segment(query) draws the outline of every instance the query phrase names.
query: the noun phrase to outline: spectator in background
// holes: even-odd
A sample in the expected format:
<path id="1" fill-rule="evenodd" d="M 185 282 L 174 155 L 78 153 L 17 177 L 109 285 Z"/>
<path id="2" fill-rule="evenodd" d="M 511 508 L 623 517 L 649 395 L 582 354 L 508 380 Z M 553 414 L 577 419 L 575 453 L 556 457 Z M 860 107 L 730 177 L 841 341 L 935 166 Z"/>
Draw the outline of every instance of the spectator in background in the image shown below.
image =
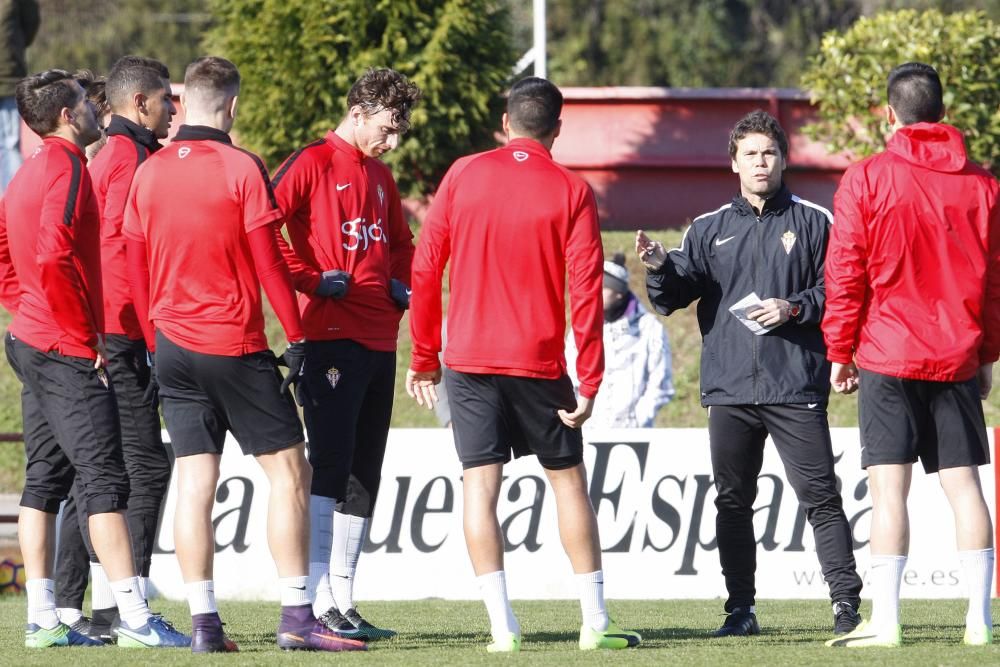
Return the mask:
<path id="1" fill-rule="evenodd" d="M 671 352 L 667 332 L 654 315 L 648 312 L 629 289 L 624 253 L 617 253 L 613 260 L 604 262 L 603 287 L 605 370 L 603 389 L 596 399 L 590 425 L 599 428 L 651 428 L 658 410 L 672 399 L 675 393 L 672 381 Z M 566 355 L 567 369 L 576 391 L 580 388 L 575 369 L 577 352 L 574 337 L 571 332 L 566 339 Z"/>
<path id="2" fill-rule="evenodd" d="M 20 150 L 20 121 L 15 98 L 15 87 L 18 81 L 27 75 L 25 52 L 37 33 L 40 23 L 39 7 L 36 0 L 0 0 L 0 29 L 3 37 L 2 48 L 3 52 L 0 58 L 0 191 L 4 191 L 22 161 Z"/>

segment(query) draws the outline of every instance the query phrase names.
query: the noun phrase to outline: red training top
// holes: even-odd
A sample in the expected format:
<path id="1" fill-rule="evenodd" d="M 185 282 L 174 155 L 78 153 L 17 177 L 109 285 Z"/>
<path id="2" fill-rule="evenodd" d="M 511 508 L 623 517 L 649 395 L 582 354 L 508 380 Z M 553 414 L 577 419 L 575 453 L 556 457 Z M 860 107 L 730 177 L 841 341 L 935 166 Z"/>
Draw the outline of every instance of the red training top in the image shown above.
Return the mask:
<path id="1" fill-rule="evenodd" d="M 269 241 L 277 258 L 276 234 L 282 214 L 273 197 L 263 163 L 253 154 L 233 146 L 228 135 L 218 129 L 182 125 L 171 144 L 145 161 L 134 175 L 123 231 L 128 241 L 129 266 L 140 324 L 151 322 L 170 340 L 187 349 L 206 354 L 239 356 L 267 349 L 260 291 L 262 281 L 290 341 L 303 338 L 287 268 L 268 266 L 271 281 L 265 280 L 251 236 L 261 236 Z M 149 327 L 145 327 L 148 345 L 152 346 Z M 283 277 L 285 298 L 280 298 Z M 148 317 L 144 313 L 148 292 Z"/>
<path id="2" fill-rule="evenodd" d="M 306 337 L 311 340 L 351 339 L 374 351 L 394 351 L 397 345 L 399 322 L 403 313 L 390 297 L 390 279 L 395 278 L 409 286 L 413 251 L 412 235 L 404 218 L 398 190 L 388 167 L 378 159 L 368 158 L 330 130 L 325 137 L 292 154 L 274 175 L 273 184 L 278 203 L 287 216 L 287 226 L 291 247 L 282 242 L 283 251 L 297 290 Z M 352 277 L 346 297 L 338 299 L 313 295 L 323 272 L 332 269 L 346 270 Z"/>
<path id="3" fill-rule="evenodd" d="M 446 173 L 423 225 L 412 272 L 411 331 L 413 342 L 412 369 L 422 373 L 439 368 L 438 353 L 441 348 L 441 276 L 450 256 L 447 346 L 443 360 L 448 367 L 459 371 L 555 379 L 565 373 L 564 343 L 566 274 L 568 270 L 572 325 L 578 350 L 577 369 L 582 397 L 595 397 L 604 371 L 602 286 L 603 255 L 596 204 L 592 191 L 583 179 L 553 161 L 548 150 L 535 140 L 515 139 L 504 148 L 461 158 Z"/>
<path id="4" fill-rule="evenodd" d="M 919 123 L 900 128 L 889 141 L 886 150 L 847 169 L 834 198 L 834 218 L 825 266 L 826 304 L 822 327 L 830 361 L 847 363 L 853 360 L 860 368 L 895 377 L 948 382 L 969 380 L 980 365 L 995 362 L 1000 354 L 1000 205 L 997 181 L 990 173 L 967 160 L 962 134 L 955 128 L 941 123 Z"/>
<path id="5" fill-rule="evenodd" d="M 96 359 L 97 334 L 103 329 L 103 310 L 101 290 L 100 223 L 99 211 L 83 151 L 69 141 L 51 135 L 17 171 L 0 203 L 0 301 L 15 316 L 9 329 L 12 335 L 42 352 L 54 350 L 64 355 Z"/>
<path id="6" fill-rule="evenodd" d="M 105 320 L 105 329 L 103 333 L 124 335 L 133 340 L 142 338 L 143 334 L 136 315 L 128 280 L 125 239 L 122 233 L 124 214 L 131 183 L 137 168 L 153 152 L 161 148 L 152 132 L 120 116 L 114 115 L 109 123 L 107 143 L 90 163 L 89 168 L 101 211 L 101 249 L 103 268 L 103 288 Z"/>

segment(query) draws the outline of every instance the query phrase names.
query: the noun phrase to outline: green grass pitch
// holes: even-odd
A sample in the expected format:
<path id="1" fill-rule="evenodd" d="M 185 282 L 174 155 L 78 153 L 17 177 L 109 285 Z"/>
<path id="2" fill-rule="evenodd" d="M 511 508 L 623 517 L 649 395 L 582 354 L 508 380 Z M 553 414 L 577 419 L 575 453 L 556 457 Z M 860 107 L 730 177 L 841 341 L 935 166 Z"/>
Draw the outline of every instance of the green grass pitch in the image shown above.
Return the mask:
<path id="1" fill-rule="evenodd" d="M 575 601 L 514 601 L 514 608 L 522 625 L 524 641 L 520 655 L 488 655 L 484 649 L 489 640 L 486 614 L 480 602 L 427 601 L 362 603 L 364 615 L 401 633 L 398 638 L 374 643 L 366 654 L 281 653 L 274 644 L 277 603 L 223 602 L 220 609 L 231 637 L 241 646 L 240 654 L 195 656 L 186 650 L 82 649 L 27 650 L 23 647 L 24 597 L 0 597 L 0 665 L 57 665 L 72 667 L 153 664 L 160 666 L 229 664 L 292 665 L 330 664 L 429 665 L 512 664 L 576 665 L 630 664 L 643 665 L 897 665 L 1000 665 L 1000 646 L 962 647 L 965 602 L 912 600 L 903 601 L 904 645 L 898 649 L 829 649 L 821 643 L 830 637 L 831 615 L 829 605 L 822 601 L 762 601 L 757 608 L 764 634 L 753 638 L 709 639 L 705 634 L 722 623 L 721 600 L 610 601 L 609 608 L 620 625 L 640 631 L 645 639 L 639 648 L 620 651 L 580 652 L 576 647 L 580 611 Z M 153 605 L 186 632 L 190 627 L 185 604 L 155 600 Z M 994 617 L 1000 609 L 1000 604 L 994 603 Z"/>

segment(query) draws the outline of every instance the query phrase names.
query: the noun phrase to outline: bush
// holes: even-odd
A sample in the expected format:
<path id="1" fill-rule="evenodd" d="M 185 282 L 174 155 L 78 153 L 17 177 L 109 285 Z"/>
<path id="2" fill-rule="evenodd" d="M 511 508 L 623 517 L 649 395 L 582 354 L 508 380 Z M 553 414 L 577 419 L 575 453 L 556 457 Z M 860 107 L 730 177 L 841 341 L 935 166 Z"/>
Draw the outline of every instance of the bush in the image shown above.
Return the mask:
<path id="1" fill-rule="evenodd" d="M 509 13 L 505 2 L 493 0 L 211 0 L 215 24 L 207 39 L 209 49 L 236 62 L 243 78 L 240 113 L 236 129 L 243 144 L 260 154 L 273 169 L 293 151 L 335 127 L 346 112 L 346 95 L 352 83 L 369 67 L 391 67 L 406 75 L 423 90 L 423 98 L 413 113 L 412 128 L 401 148 L 386 155 L 404 196 L 425 194 L 434 189 L 446 169 L 458 156 L 494 146 L 503 104 L 502 94 L 516 59 L 510 41 Z"/>
<path id="2" fill-rule="evenodd" d="M 934 66 L 942 78 L 947 115 L 944 120 L 965 132 L 970 157 L 1000 175 L 1000 25 L 993 23 L 981 12 L 966 12 L 946 15 L 934 10 L 922 12 L 903 10 L 860 19 L 843 33 L 831 32 L 824 36 L 819 54 L 810 59 L 810 64 L 802 79 L 802 87 L 809 91 L 814 104 L 818 105 L 819 121 L 803 128 L 808 136 L 826 142 L 830 151 L 846 150 L 861 158 L 884 149 L 888 128 L 884 115 L 887 76 L 892 68 L 905 62 L 920 61 Z"/>

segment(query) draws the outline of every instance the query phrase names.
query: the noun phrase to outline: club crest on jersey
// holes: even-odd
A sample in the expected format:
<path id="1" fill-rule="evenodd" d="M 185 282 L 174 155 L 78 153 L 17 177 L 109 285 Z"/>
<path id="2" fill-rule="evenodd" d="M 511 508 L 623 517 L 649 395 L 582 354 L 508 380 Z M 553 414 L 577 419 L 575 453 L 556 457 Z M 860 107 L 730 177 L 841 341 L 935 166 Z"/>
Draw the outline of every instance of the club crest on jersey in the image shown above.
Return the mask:
<path id="1" fill-rule="evenodd" d="M 384 209 L 384 191 L 381 185 L 382 184 L 378 184 L 376 190 L 380 203 L 380 204 Z"/>
<path id="2" fill-rule="evenodd" d="M 183 159 L 187 157 L 191 150 L 189 146 L 181 146 L 178 151 L 178 158 Z"/>
<path id="3" fill-rule="evenodd" d="M 514 159 L 519 162 L 524 162 L 529 158 L 529 154 L 524 151 L 514 151 L 513 154 Z"/>
<path id="4" fill-rule="evenodd" d="M 97 377 L 102 383 L 106 389 L 109 389 L 109 381 L 108 376 L 106 372 L 102 367 L 97 370 Z"/>
<path id="5" fill-rule="evenodd" d="M 787 255 L 790 253 L 796 241 L 796 235 L 790 231 L 786 231 L 781 237 L 781 241 Z"/>
<path id="6" fill-rule="evenodd" d="M 331 367 L 325 374 L 331 388 L 335 389 L 338 384 L 340 380 L 342 375 L 340 371 L 336 367 Z"/>

